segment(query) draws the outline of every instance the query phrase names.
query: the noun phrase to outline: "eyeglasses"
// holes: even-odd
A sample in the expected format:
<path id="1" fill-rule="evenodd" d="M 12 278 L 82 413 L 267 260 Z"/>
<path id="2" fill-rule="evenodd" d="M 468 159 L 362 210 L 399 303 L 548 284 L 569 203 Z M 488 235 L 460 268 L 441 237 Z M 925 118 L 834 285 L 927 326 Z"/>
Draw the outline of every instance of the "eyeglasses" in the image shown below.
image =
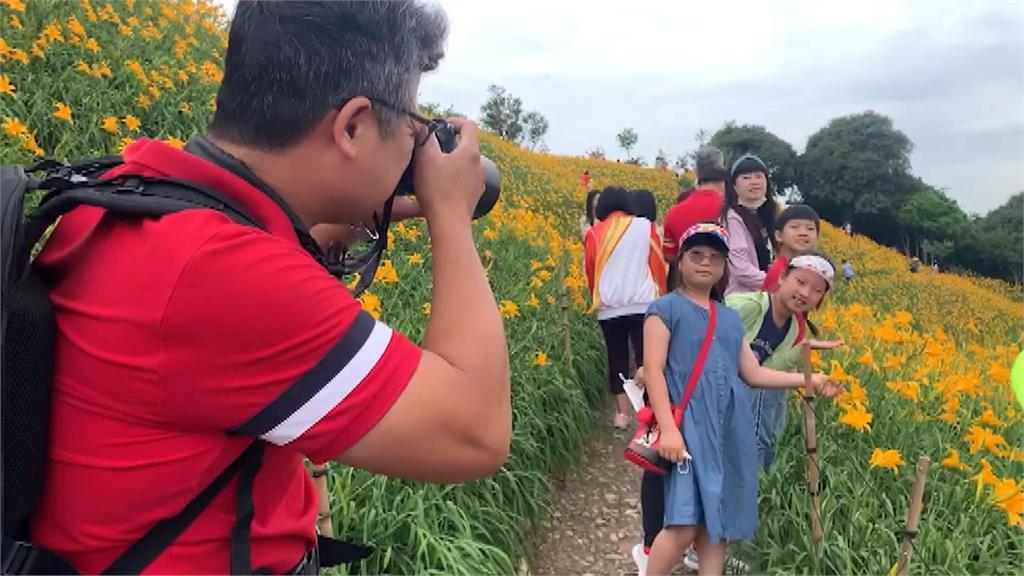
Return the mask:
<path id="1" fill-rule="evenodd" d="M 726 260 L 726 256 L 719 252 L 714 250 L 705 251 L 701 250 L 690 250 L 685 253 L 690 262 L 694 264 L 702 264 L 706 261 L 716 265 L 723 264 Z"/>
<path id="2" fill-rule="evenodd" d="M 416 148 L 424 145 L 433 134 L 444 122 L 429 119 L 417 113 L 408 110 L 381 99 L 372 98 L 371 101 L 383 107 L 407 116 L 420 126 L 415 137 L 415 142 Z"/>

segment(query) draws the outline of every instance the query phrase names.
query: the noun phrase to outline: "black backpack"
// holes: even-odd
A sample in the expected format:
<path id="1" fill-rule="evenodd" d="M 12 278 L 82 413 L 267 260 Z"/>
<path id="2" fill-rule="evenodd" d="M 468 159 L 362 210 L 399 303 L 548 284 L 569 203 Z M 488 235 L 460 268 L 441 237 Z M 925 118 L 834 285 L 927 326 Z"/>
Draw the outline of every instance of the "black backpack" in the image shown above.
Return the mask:
<path id="1" fill-rule="evenodd" d="M 57 218 L 80 206 L 91 205 L 130 217 L 153 218 L 188 209 L 217 209 L 239 224 L 264 228 L 236 203 L 214 190 L 187 181 L 126 176 L 100 181 L 99 176 L 122 162 L 121 157 L 106 157 L 67 165 L 46 159 L 28 168 L 17 166 L 0 166 L 0 198 L 2 273 L 2 322 L 0 340 L 3 355 L 0 376 L 0 440 L 2 444 L 2 493 L 2 550 L 0 574 L 78 574 L 77 569 L 56 554 L 30 543 L 29 519 L 39 499 L 44 480 L 47 451 L 56 324 L 53 308 L 46 288 L 33 269 L 31 260 L 34 248 Z M 265 443 L 256 439 L 177 515 L 160 521 L 106 569 L 103 574 L 138 574 L 151 564 L 209 505 L 235 475 L 239 476 L 235 527 L 231 539 L 231 574 L 252 574 L 249 534 L 253 513 L 252 484 L 261 464 Z M 319 564 L 324 567 L 362 560 L 373 552 L 369 547 L 318 536 Z M 42 195 L 37 207 L 26 216 L 26 200 L 34 194 Z M 37 181 L 27 174 L 43 174 Z"/>

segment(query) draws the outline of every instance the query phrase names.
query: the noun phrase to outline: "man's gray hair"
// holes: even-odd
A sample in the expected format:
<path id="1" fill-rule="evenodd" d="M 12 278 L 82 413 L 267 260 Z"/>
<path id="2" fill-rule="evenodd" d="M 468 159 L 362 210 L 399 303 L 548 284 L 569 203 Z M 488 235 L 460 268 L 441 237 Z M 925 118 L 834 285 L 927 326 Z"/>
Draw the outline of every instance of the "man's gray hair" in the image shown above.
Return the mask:
<path id="1" fill-rule="evenodd" d="M 698 179 L 712 169 L 725 170 L 724 162 L 725 160 L 725 155 L 720 149 L 712 145 L 704 145 L 696 152 L 695 165 L 695 169 Z"/>

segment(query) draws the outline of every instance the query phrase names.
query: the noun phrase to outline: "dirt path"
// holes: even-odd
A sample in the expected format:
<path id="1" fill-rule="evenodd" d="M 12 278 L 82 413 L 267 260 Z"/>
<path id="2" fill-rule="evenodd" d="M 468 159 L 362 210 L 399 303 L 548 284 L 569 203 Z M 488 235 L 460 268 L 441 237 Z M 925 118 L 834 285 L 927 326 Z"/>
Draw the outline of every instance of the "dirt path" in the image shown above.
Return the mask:
<path id="1" fill-rule="evenodd" d="M 552 496 L 552 513 L 542 524 L 529 572 L 535 575 L 585 574 L 590 575 L 625 575 L 637 573 L 631 554 L 631 548 L 642 540 L 640 504 L 639 500 L 641 474 L 638 468 L 624 460 L 623 451 L 633 431 L 616 430 L 611 424 L 610 411 L 602 412 L 584 456 L 583 464 L 575 474 L 558 483 Z"/>

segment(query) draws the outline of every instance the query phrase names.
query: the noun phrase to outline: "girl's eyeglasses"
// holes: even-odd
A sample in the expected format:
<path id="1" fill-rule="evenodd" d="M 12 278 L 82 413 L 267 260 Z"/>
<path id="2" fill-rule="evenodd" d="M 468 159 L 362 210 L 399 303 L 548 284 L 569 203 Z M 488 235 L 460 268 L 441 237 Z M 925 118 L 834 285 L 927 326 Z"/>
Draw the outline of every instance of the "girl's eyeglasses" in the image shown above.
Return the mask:
<path id="1" fill-rule="evenodd" d="M 712 250 L 705 251 L 701 250 L 688 250 L 685 254 L 691 263 L 696 264 L 702 264 L 706 261 L 716 265 L 723 264 L 726 260 L 726 256 L 718 251 Z"/>

